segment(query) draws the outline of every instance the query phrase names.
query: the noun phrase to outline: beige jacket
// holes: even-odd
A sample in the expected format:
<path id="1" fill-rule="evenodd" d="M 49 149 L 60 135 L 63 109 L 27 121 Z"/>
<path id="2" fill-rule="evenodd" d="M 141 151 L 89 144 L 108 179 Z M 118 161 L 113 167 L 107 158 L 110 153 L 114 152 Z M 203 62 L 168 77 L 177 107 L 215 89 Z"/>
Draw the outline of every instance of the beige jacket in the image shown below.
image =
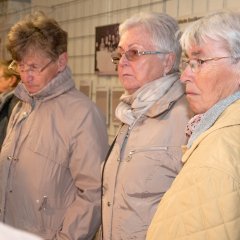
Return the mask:
<path id="1" fill-rule="evenodd" d="M 125 240 L 132 239 L 143 240 L 146 236 L 146 232 L 157 206 L 163 195 L 169 187 L 181 168 L 181 145 L 186 143 L 184 130 L 189 118 L 187 104 L 181 84 L 178 80 L 169 90 L 165 96 L 151 107 L 147 114 L 140 119 L 129 132 L 128 125 L 123 125 L 121 128 L 112 151 L 106 163 L 103 174 L 103 193 L 102 204 L 103 222 L 102 227 L 104 240 Z"/>
<path id="2" fill-rule="evenodd" d="M 14 115 L 9 124 L 9 130 L 0 155 L 0 220 L 15 227 L 38 235 L 45 239 L 90 240 L 95 233 L 100 224 L 100 208 L 101 164 L 108 148 L 106 127 L 104 119 L 95 105 L 83 94 L 76 89 L 68 68 L 48 84 L 41 92 L 30 97 L 21 83 L 17 88 L 15 93 L 23 101 L 16 106 Z"/>

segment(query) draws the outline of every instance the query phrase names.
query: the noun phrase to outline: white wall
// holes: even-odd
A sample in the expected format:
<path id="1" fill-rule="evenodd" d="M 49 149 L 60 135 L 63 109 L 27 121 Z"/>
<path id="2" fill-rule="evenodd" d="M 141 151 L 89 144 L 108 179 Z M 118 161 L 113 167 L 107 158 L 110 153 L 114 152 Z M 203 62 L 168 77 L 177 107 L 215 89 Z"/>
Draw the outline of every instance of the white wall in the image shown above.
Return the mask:
<path id="1" fill-rule="evenodd" d="M 108 91 L 109 100 L 107 101 L 108 115 L 109 120 L 108 123 L 110 143 L 118 128 L 112 122 L 111 100 L 111 90 L 122 89 L 118 81 L 117 76 L 100 76 L 95 73 L 94 68 L 95 46 L 95 27 L 107 25 L 121 22 L 133 14 L 142 11 L 154 11 L 165 12 L 179 20 L 181 29 L 196 17 L 200 17 L 210 12 L 223 9 L 240 10 L 240 1 L 234 0 L 143 0 L 54 0 L 33 0 L 30 8 L 20 1 L 15 1 L 11 0 L 9 3 L 8 13 L 0 13 L 0 36 L 2 40 L 0 43 L 0 57 L 6 57 L 7 55 L 4 45 L 5 37 L 10 26 L 27 12 L 37 9 L 43 10 L 48 14 L 55 18 L 69 34 L 69 64 L 72 69 L 77 88 L 87 85 L 91 85 L 91 99 L 96 102 L 96 91 L 100 89 L 102 91 Z"/>

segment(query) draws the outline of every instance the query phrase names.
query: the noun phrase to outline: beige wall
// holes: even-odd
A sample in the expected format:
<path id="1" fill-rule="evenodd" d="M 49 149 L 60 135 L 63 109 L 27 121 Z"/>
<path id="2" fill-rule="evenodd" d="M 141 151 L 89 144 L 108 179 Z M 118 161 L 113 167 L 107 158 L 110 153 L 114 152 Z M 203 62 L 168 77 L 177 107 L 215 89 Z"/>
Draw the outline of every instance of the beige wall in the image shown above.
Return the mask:
<path id="1" fill-rule="evenodd" d="M 69 37 L 69 64 L 72 69 L 77 88 L 81 86 L 86 87 L 91 86 L 91 97 L 94 102 L 98 96 L 108 97 L 106 101 L 102 98 L 96 103 L 106 104 L 107 115 L 108 119 L 109 137 L 110 143 L 118 128 L 117 124 L 112 122 L 113 118 L 111 108 L 112 91 L 118 90 L 122 91 L 118 81 L 117 76 L 100 76 L 95 73 L 94 68 L 95 44 L 95 27 L 107 25 L 121 22 L 133 14 L 142 11 L 153 11 L 166 12 L 180 21 L 180 26 L 183 30 L 188 21 L 196 17 L 200 17 L 210 12 L 221 9 L 240 10 L 240 1 L 234 0 L 150 0 L 58 0 L 32 0 L 32 4 L 24 3 L 20 1 L 9 1 L 8 12 L 0 14 L 0 35 L 1 39 L 0 46 L 0 57 L 6 57 L 7 53 L 4 47 L 5 37 L 10 26 L 26 13 L 35 9 L 42 9 L 48 14 L 57 19 L 64 29 L 68 31 Z"/>

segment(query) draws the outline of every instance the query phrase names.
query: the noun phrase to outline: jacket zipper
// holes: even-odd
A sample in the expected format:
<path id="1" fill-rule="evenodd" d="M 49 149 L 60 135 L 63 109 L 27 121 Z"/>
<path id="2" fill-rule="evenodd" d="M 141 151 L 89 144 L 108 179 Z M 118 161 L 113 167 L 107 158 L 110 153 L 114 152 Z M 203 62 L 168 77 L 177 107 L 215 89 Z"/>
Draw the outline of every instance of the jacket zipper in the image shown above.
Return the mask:
<path id="1" fill-rule="evenodd" d="M 126 161 L 127 162 L 131 160 L 133 155 L 137 153 L 149 151 L 167 151 L 168 149 L 168 147 L 161 147 L 157 146 L 153 146 L 149 148 L 144 147 L 146 148 L 142 148 L 131 150 L 128 155 Z"/>

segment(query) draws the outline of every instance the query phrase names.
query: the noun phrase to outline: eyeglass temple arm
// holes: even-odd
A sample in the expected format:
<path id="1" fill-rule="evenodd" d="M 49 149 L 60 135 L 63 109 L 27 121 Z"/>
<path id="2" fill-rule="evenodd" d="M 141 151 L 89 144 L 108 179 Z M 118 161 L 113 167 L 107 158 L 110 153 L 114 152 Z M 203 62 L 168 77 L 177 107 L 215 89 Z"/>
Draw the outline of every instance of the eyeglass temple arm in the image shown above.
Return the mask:
<path id="1" fill-rule="evenodd" d="M 143 54 L 167 54 L 170 52 L 156 51 L 141 51 L 138 53 Z"/>

